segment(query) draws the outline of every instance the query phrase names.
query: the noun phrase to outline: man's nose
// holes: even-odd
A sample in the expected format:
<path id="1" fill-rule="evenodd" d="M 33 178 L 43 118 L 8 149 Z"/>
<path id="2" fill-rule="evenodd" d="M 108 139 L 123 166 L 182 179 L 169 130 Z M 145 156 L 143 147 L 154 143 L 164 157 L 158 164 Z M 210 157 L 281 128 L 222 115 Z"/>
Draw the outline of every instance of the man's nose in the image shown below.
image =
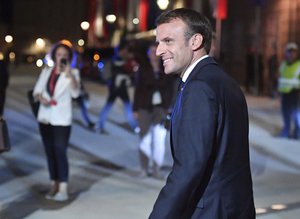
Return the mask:
<path id="1" fill-rule="evenodd" d="M 163 48 L 161 44 L 157 44 L 156 52 L 156 56 L 161 56 L 163 53 Z"/>

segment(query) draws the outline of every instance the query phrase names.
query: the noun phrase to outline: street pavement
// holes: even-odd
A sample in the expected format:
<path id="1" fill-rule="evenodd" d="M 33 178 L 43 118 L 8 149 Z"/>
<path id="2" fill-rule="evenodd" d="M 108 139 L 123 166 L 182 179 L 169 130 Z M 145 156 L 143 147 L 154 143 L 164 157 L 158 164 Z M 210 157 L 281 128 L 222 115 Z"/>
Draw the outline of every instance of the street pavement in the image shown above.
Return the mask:
<path id="1" fill-rule="evenodd" d="M 11 77 L 10 86 L 8 90 L 5 117 L 8 123 L 12 144 L 12 151 L 0 155 L 0 219 L 24 218 L 33 219 L 61 218 L 122 219 L 138 219 L 147 218 L 164 181 L 151 178 L 141 178 L 137 177 L 139 168 L 138 151 L 138 136 L 128 129 L 122 107 L 121 101 L 117 101 L 111 111 L 106 126 L 106 133 L 101 134 L 87 128 L 83 121 L 78 107 L 74 102 L 74 121 L 70 143 L 69 155 L 70 165 L 70 200 L 64 203 L 58 203 L 43 199 L 48 187 L 48 173 L 44 154 L 36 122 L 30 110 L 26 96 L 27 90 L 31 88 L 37 78 L 39 70 L 30 66 L 11 67 Z M 290 219 L 299 218 L 300 210 L 300 158 L 299 140 L 284 139 L 275 137 L 282 125 L 281 121 L 279 100 L 266 97 L 246 95 L 249 110 L 250 128 L 249 138 L 251 143 L 250 154 L 254 187 L 255 203 L 257 210 L 257 218 L 268 219 L 286 218 Z M 98 82 L 85 80 L 85 85 L 90 94 L 90 112 L 92 119 L 96 121 L 100 110 L 104 103 L 107 92 L 106 87 Z M 165 174 L 170 170 L 172 163 L 168 138 L 166 142 L 167 151 L 164 166 Z"/>

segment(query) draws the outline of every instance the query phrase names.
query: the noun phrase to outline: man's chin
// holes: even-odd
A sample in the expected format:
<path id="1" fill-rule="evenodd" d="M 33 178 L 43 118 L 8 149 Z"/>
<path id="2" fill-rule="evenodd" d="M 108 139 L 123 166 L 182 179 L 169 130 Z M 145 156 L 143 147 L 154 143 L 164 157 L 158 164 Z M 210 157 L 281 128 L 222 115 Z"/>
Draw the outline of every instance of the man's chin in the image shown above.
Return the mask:
<path id="1" fill-rule="evenodd" d="M 173 74 L 176 73 L 172 71 L 165 68 L 164 71 L 165 74 Z"/>

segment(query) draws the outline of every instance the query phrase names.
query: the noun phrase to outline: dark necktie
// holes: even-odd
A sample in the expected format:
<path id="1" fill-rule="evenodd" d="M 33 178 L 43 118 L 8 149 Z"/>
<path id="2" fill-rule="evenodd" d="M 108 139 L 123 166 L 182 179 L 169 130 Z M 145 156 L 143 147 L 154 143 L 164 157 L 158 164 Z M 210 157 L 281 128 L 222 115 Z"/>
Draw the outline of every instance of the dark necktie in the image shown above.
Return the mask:
<path id="1" fill-rule="evenodd" d="M 178 91 L 182 91 L 184 87 L 185 81 L 184 83 L 181 79 L 178 87 Z"/>

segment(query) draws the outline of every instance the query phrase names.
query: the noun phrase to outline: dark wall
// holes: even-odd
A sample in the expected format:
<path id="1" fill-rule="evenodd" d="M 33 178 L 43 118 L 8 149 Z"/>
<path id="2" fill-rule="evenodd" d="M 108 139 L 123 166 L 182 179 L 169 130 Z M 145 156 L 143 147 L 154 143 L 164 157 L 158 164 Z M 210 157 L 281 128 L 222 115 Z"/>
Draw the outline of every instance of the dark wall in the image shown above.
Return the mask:
<path id="1" fill-rule="evenodd" d="M 86 14 L 85 1 L 81 0 L 63 0 L 65 1 L 57 0 L 14 0 L 13 17 L 13 21 L 14 25 L 13 30 L 15 37 L 15 47 L 20 50 L 31 42 L 34 38 L 40 37 L 49 39 L 52 43 L 64 38 L 66 38 L 76 42 L 83 34 L 79 24 L 85 19 Z"/>
<path id="2" fill-rule="evenodd" d="M 13 1 L 11 0 L 0 0 L 0 23 L 7 24 L 5 25 L 10 25 L 12 24 L 13 16 Z"/>
<path id="3" fill-rule="evenodd" d="M 251 34 L 249 31 L 251 20 L 254 14 L 253 7 L 249 3 L 249 1 L 231 0 L 228 3 L 228 18 L 222 22 L 221 58 L 221 62 L 224 67 L 228 72 L 231 75 L 242 85 L 244 85 L 246 78 L 246 57 L 248 48 L 251 41 Z"/>

